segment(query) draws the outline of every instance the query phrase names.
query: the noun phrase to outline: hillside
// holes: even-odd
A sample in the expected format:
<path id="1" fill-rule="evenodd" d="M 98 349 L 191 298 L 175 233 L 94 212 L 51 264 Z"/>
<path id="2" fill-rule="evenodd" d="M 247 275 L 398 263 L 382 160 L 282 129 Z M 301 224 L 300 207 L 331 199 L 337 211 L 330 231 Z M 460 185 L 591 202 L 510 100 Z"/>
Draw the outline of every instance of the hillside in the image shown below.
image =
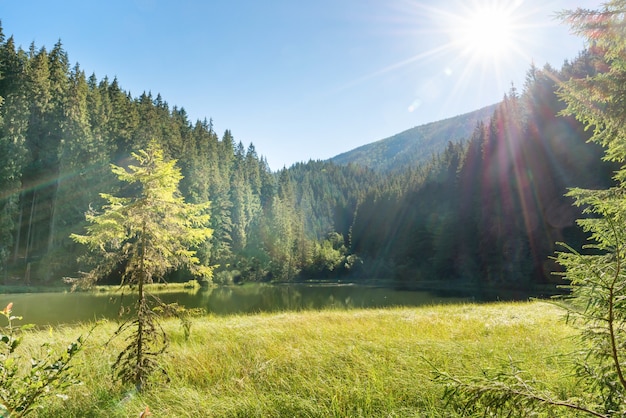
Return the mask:
<path id="1" fill-rule="evenodd" d="M 468 140 L 479 121 L 488 122 L 496 107 L 495 104 L 469 113 L 415 127 L 392 136 L 357 148 L 331 158 L 332 162 L 343 165 L 353 163 L 384 173 L 431 160 L 434 155 L 442 152 L 450 140 L 455 143 Z"/>
<path id="2" fill-rule="evenodd" d="M 70 238 L 72 234 L 85 234 L 86 214 L 105 208 L 101 195 L 124 196 L 139 192 L 125 187 L 111 171 L 111 164 L 124 167 L 132 163 L 132 154 L 155 142 L 181 170 L 180 195 L 187 202 L 198 204 L 210 203 L 208 227 L 214 232 L 197 252 L 205 266 L 215 266 L 215 282 L 320 280 L 378 280 L 410 287 L 433 281 L 445 286 L 466 285 L 525 288 L 554 281 L 551 260 L 557 240 L 579 248 L 585 240 L 573 221 L 580 215 L 564 195 L 570 187 L 608 188 L 616 168 L 602 162 L 602 147 L 587 143 L 589 135 L 576 120 L 559 116 L 564 106 L 556 93 L 560 80 L 583 79 L 594 72 L 597 58 L 590 51 L 559 71 L 532 69 L 521 95 L 514 90 L 499 105 L 409 130 L 326 161 L 310 161 L 273 173 L 252 143 L 247 148 L 227 129 L 220 137 L 209 120 L 190 122 L 184 108 L 170 107 L 160 94 L 143 93 L 138 98 L 123 90 L 117 79 L 87 77 L 77 64 L 72 68 L 60 42 L 51 49 L 33 47 L 31 53 L 16 48 L 10 39 L 0 43 L 0 98 L 0 189 L 5 193 L 0 199 L 0 280 L 16 283 L 47 284 L 91 269 L 100 260 Z M 186 271 L 172 272 L 171 281 L 186 280 Z M 119 282 L 118 272 L 110 272 L 109 283 Z"/>

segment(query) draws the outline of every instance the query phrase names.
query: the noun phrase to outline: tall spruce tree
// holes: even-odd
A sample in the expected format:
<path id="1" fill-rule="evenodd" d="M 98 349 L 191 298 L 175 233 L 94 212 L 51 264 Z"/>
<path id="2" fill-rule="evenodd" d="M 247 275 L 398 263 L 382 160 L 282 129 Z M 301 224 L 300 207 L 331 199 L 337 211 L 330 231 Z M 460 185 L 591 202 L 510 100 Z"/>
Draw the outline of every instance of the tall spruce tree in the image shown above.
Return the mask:
<path id="1" fill-rule="evenodd" d="M 597 11 L 579 10 L 563 14 L 576 32 L 586 37 L 591 47 L 600 53 L 607 69 L 585 79 L 571 79 L 562 85 L 560 93 L 567 105 L 564 114 L 574 116 L 588 128 L 594 129 L 591 141 L 601 144 L 605 149 L 604 159 L 621 165 L 614 175 L 615 186 L 602 190 L 574 188 L 568 194 L 590 217 L 577 221 L 581 228 L 590 234 L 589 252 L 581 254 L 573 249 L 559 254 L 557 260 L 566 269 L 565 276 L 570 282 L 576 304 L 570 309 L 571 318 L 581 329 L 581 339 L 589 347 L 587 356 L 576 370 L 590 387 L 595 388 L 597 408 L 603 412 L 622 416 L 626 415 L 626 358 L 624 352 L 626 348 L 626 272 L 623 267 L 626 262 L 626 123 L 626 106 L 623 101 L 626 94 L 626 0 L 613 0 Z"/>
<path id="2" fill-rule="evenodd" d="M 16 230 L 19 230 L 19 199 L 23 167 L 25 163 L 26 150 L 24 146 L 28 124 L 29 114 L 25 91 L 25 85 L 26 81 L 24 69 L 26 58 L 24 51 L 16 51 L 13 38 L 10 38 L 0 46 L 0 193 L 0 264 L 4 279 L 8 274 L 8 263 L 17 259 L 14 247 L 18 246 Z M 0 40 L 4 42 L 4 37 L 0 29 Z M 10 258 L 13 251 L 13 259 Z"/>

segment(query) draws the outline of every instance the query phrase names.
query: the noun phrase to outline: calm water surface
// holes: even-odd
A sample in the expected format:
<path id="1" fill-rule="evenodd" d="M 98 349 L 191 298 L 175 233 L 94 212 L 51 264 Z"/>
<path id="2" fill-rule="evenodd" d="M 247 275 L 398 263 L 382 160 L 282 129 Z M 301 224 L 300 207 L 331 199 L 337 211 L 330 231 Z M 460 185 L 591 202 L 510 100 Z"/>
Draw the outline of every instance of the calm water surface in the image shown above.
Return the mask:
<path id="1" fill-rule="evenodd" d="M 469 297 L 449 296 L 423 291 L 410 291 L 385 288 L 351 285 L 269 285 L 247 284 L 240 286 L 226 286 L 199 290 L 159 293 L 159 297 L 165 302 L 170 303 L 175 302 L 188 308 L 201 308 L 212 314 L 223 315 L 310 309 L 336 309 L 369 308 L 400 306 L 417 306 L 431 304 L 450 303 L 473 300 Z M 56 325 L 90 321 L 106 318 L 110 319 L 118 317 L 121 305 L 132 306 L 133 302 L 131 295 L 124 296 L 93 293 L 29 293 L 19 294 L 0 295 L 0 308 L 13 301 L 13 314 L 25 317 L 22 323 L 32 323 L 38 325 Z"/>

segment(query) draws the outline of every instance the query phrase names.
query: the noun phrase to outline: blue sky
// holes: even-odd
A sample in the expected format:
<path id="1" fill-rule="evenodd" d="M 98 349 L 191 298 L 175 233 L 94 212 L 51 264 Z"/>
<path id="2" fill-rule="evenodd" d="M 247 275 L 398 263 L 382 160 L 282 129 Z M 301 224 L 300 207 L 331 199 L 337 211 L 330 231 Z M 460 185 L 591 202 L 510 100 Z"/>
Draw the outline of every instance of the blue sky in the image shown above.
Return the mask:
<path id="1" fill-rule="evenodd" d="M 259 154 L 265 156 L 273 170 L 311 159 L 326 159 L 359 146 L 379 140 L 415 126 L 464 113 L 499 101 L 513 83 L 520 90 L 531 61 L 541 68 L 546 62 L 559 69 L 565 59 L 573 59 L 583 47 L 582 40 L 570 35 L 568 28 L 553 18 L 556 11 L 570 7 L 598 8 L 600 0 L 320 0 L 309 2 L 294 0 L 176 0 L 118 0 L 98 1 L 0 0 L 0 17 L 5 36 L 14 36 L 16 43 L 26 49 L 32 44 L 50 49 L 60 38 L 72 64 L 78 62 L 87 75 L 117 77 L 121 87 L 136 97 L 145 92 L 160 93 L 170 106 L 184 107 L 192 121 L 211 117 L 218 134 L 229 128 L 237 141 L 254 144 Z M 480 53 L 470 47 L 467 32 L 457 32 L 480 10 L 505 10 L 507 28 L 497 27 L 483 36 L 482 44 L 491 44 L 506 36 L 508 41 L 503 51 Z"/>

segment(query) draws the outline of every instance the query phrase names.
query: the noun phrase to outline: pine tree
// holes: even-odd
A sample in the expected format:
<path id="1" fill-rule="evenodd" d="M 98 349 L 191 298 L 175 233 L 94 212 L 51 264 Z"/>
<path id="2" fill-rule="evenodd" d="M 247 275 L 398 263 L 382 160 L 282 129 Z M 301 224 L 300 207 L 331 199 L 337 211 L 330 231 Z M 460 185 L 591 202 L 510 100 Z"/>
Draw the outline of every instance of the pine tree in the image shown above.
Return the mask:
<path id="1" fill-rule="evenodd" d="M 571 282 L 572 296 L 576 303 L 570 309 L 570 318 L 581 327 L 581 338 L 588 347 L 588 354 L 577 369 L 578 375 L 595 390 L 599 409 L 621 415 L 626 414 L 626 374 L 624 352 L 626 345 L 626 273 L 622 267 L 626 260 L 626 128 L 625 124 L 626 106 L 622 100 L 626 91 L 626 0 L 612 0 L 599 11 L 578 10 L 564 15 L 575 30 L 586 37 L 591 45 L 602 53 L 607 70 L 583 79 L 571 79 L 562 85 L 560 94 L 567 104 L 564 114 L 574 116 L 594 132 L 591 141 L 601 144 L 606 150 L 604 159 L 621 165 L 614 177 L 616 185 L 605 190 L 574 188 L 567 194 L 592 217 L 578 220 L 579 226 L 591 235 L 586 253 L 580 253 L 570 247 L 568 251 L 559 253 L 557 260 L 566 270 L 564 276 Z"/>
<path id="2" fill-rule="evenodd" d="M 133 382 L 140 391 L 148 376 L 157 365 L 155 356 L 163 352 L 165 345 L 165 336 L 155 322 L 154 315 L 144 290 L 144 285 L 164 278 L 167 273 L 184 267 L 194 274 L 210 279 L 212 272 L 211 268 L 200 264 L 193 248 L 210 238 L 212 232 L 207 226 L 209 219 L 208 204 L 196 205 L 185 203 L 178 190 L 181 175 L 175 160 L 165 161 L 162 151 L 153 141 L 147 149 L 132 154 L 138 165 L 129 165 L 128 169 L 113 165 L 112 170 L 120 180 L 128 184 L 127 197 L 119 197 L 108 194 L 101 194 L 107 202 L 101 213 L 87 213 L 89 223 L 86 235 L 73 234 L 72 238 L 98 255 L 98 264 L 83 279 L 88 283 L 92 283 L 122 266 L 122 284 L 136 288 L 138 293 L 136 316 L 130 323 L 120 326 L 119 333 L 129 327 L 134 328 L 127 347 L 120 354 L 115 364 L 120 380 Z"/>
<path id="3" fill-rule="evenodd" d="M 574 371 L 583 387 L 580 397 L 565 399 L 522 378 L 519 370 L 469 382 L 440 373 L 448 385 L 448 395 L 457 397 L 470 410 L 484 407 L 491 414 L 508 413 L 515 410 L 520 416 L 528 416 L 539 410 L 566 408 L 599 417 L 626 416 L 626 375 L 625 364 L 626 332 L 626 213 L 626 107 L 623 101 L 626 91 L 626 0 L 614 0 L 605 4 L 601 10 L 581 10 L 565 12 L 561 15 L 578 33 L 586 37 L 590 47 L 601 53 L 602 61 L 597 73 L 578 79 L 572 78 L 561 85 L 560 95 L 567 104 L 564 114 L 574 116 L 589 129 L 593 129 L 591 141 L 601 144 L 606 150 L 604 160 L 621 164 L 614 177 L 615 185 L 607 189 L 572 188 L 568 194 L 589 216 L 578 221 L 578 225 L 589 234 L 589 243 L 580 251 L 564 243 L 565 250 L 557 254 L 556 261 L 565 268 L 564 277 L 570 282 L 571 298 L 565 306 L 568 320 L 580 329 L 581 354 L 572 359 L 576 364 Z"/>
<path id="4" fill-rule="evenodd" d="M 114 80 L 110 83 L 105 79 L 101 86 L 106 89 L 107 99 L 107 106 L 106 111 L 108 118 L 107 123 L 111 138 L 116 147 L 116 151 L 114 155 L 128 155 L 128 153 L 136 149 L 142 149 L 147 146 L 147 142 L 136 147 L 134 137 L 135 133 L 140 122 L 136 103 L 132 99 L 129 94 L 123 91 L 120 86 L 116 77 Z"/>
<path id="5" fill-rule="evenodd" d="M 0 191 L 0 256 L 0 267 L 5 279 L 8 272 L 7 264 L 11 260 L 10 255 L 13 251 L 13 262 L 17 257 L 16 247 L 20 247 L 17 231 L 19 231 L 19 200 L 22 177 L 22 171 L 25 163 L 26 153 L 25 145 L 29 116 L 28 104 L 25 93 L 26 75 L 24 71 L 26 57 L 23 51 L 16 51 L 12 36 L 0 48 Z"/>

